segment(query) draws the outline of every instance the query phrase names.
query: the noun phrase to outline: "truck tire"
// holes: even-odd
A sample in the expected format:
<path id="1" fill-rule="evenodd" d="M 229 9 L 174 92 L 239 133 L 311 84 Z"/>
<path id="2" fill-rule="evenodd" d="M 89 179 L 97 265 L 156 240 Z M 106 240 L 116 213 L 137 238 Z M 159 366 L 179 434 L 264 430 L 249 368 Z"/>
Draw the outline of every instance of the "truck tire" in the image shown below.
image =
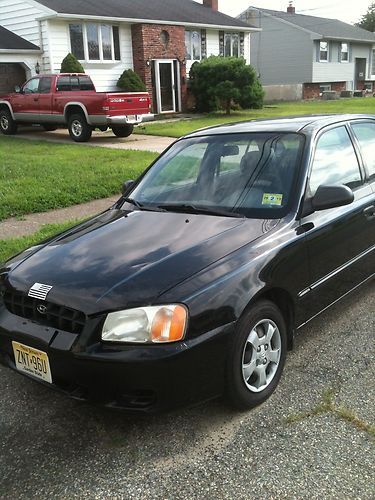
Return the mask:
<path id="1" fill-rule="evenodd" d="M 51 132 L 57 130 L 57 127 L 52 125 L 42 125 L 42 128 L 47 132 Z"/>
<path id="2" fill-rule="evenodd" d="M 92 128 L 87 122 L 83 114 L 77 113 L 78 114 L 73 114 L 69 117 L 68 124 L 68 128 L 71 139 L 77 142 L 87 142 L 91 138 L 92 132 Z"/>
<path id="3" fill-rule="evenodd" d="M 0 112 L 0 128 L 1 132 L 5 135 L 13 135 L 17 133 L 18 126 L 17 124 L 13 119 L 9 110 L 7 109 L 1 109 Z"/>
<path id="4" fill-rule="evenodd" d="M 124 138 L 129 136 L 133 133 L 134 127 L 134 125 L 130 124 L 126 124 L 128 125 L 114 126 L 113 125 L 112 130 L 115 136 L 120 138 Z"/>

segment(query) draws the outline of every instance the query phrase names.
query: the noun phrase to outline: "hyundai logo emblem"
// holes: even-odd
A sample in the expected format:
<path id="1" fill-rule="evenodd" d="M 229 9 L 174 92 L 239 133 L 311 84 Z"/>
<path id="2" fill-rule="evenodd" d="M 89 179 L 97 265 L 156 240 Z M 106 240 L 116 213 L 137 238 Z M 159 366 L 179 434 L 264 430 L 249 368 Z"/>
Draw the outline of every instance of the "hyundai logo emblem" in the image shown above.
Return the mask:
<path id="1" fill-rule="evenodd" d="M 47 312 L 47 306 L 43 304 L 40 304 L 37 306 L 37 310 L 40 314 L 45 315 Z"/>

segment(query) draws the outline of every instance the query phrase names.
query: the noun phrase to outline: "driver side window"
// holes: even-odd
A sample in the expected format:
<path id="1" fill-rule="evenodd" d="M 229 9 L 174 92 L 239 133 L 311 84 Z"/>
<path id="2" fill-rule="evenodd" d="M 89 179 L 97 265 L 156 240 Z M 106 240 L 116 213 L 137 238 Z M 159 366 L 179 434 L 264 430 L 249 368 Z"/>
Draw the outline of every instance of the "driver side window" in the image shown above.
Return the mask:
<path id="1" fill-rule="evenodd" d="M 26 94 L 34 93 L 38 93 L 39 83 L 39 78 L 36 78 L 32 79 L 25 84 L 23 88 L 23 92 Z"/>
<path id="2" fill-rule="evenodd" d="M 344 184 L 352 189 L 360 185 L 362 181 L 358 160 L 348 133 L 345 127 L 341 126 L 330 130 L 324 133 L 319 139 L 317 144 L 309 183 L 311 196 L 313 196 L 320 185 L 335 184 Z"/>

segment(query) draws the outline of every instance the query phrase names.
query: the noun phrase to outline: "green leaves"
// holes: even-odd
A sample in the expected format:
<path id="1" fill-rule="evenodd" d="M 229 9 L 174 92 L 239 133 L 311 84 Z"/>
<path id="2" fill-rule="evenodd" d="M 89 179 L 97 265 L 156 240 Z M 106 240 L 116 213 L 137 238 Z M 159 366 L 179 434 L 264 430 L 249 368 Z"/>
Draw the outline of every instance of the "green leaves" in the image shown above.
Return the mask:
<path id="1" fill-rule="evenodd" d="M 218 109 L 225 109 L 228 115 L 229 114 L 233 103 L 241 105 L 243 107 L 252 107 L 258 109 L 262 107 L 264 94 L 260 83 L 253 67 L 249 66 L 243 58 L 212 56 L 199 63 L 195 63 L 192 67 L 190 73 L 190 86 L 196 100 L 197 110 L 201 112 L 214 111 Z"/>
<path id="2" fill-rule="evenodd" d="M 85 71 L 82 65 L 81 64 L 73 54 L 69 53 L 63 60 L 61 66 L 60 73 L 85 73 Z"/>
<path id="3" fill-rule="evenodd" d="M 130 69 L 123 72 L 117 83 L 117 86 L 127 92 L 144 92 L 147 90 L 145 85 L 137 73 Z"/>

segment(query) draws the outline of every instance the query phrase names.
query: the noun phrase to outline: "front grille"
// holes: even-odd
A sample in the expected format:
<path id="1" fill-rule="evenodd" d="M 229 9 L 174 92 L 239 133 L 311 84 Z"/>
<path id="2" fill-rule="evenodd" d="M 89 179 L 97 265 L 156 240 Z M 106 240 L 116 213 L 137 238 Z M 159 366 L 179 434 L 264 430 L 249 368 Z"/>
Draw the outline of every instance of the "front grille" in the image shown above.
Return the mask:
<path id="1" fill-rule="evenodd" d="M 8 290 L 4 296 L 4 303 L 9 312 L 18 316 L 35 321 L 43 325 L 77 334 L 81 333 L 85 325 L 86 317 L 82 312 L 62 306 L 32 298 L 18 292 L 12 292 Z"/>

